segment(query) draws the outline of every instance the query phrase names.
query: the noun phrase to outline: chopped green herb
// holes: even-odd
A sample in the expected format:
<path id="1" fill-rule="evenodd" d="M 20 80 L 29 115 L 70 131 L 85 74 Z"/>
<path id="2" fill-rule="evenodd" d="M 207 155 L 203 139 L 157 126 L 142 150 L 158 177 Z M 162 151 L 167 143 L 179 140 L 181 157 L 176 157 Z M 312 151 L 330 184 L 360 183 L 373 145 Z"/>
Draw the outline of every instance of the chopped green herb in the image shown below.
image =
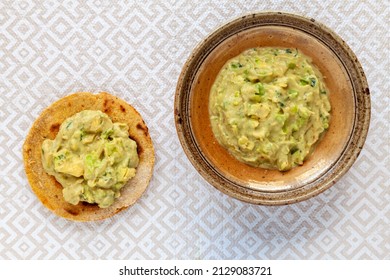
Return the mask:
<path id="1" fill-rule="evenodd" d="M 113 133 L 114 132 L 112 128 L 108 129 L 101 134 L 102 139 L 108 139 Z"/>
<path id="2" fill-rule="evenodd" d="M 72 121 L 71 121 L 67 124 L 66 129 L 68 129 L 72 123 Z"/>
<path id="3" fill-rule="evenodd" d="M 80 142 L 86 135 L 86 133 L 83 128 L 82 130 L 81 128 L 80 133 Z"/>
<path id="4" fill-rule="evenodd" d="M 291 54 L 292 53 L 291 49 L 287 49 L 285 50 L 287 54 L 288 53 Z"/>
<path id="5" fill-rule="evenodd" d="M 316 79 L 314 78 L 310 78 L 310 85 L 311 87 L 315 87 L 316 83 Z"/>
<path id="6" fill-rule="evenodd" d="M 275 115 L 275 117 L 276 121 L 277 121 L 283 124 L 286 120 L 287 119 L 286 115 L 282 114 L 279 114 L 279 113 Z"/>
<path id="7" fill-rule="evenodd" d="M 295 106 L 291 107 L 290 112 L 294 114 L 298 112 L 298 108 L 297 105 L 293 105 Z"/>
<path id="8" fill-rule="evenodd" d="M 294 97 L 298 96 L 299 92 L 295 90 L 292 90 L 292 89 L 288 91 L 288 95 L 289 93 L 290 98 L 294 98 Z"/>
<path id="9" fill-rule="evenodd" d="M 61 154 L 56 157 L 54 158 L 57 160 L 61 160 L 65 159 L 65 155 L 63 154 Z"/>
<path id="10" fill-rule="evenodd" d="M 231 67 L 234 68 L 234 69 L 243 67 L 243 65 L 242 64 L 238 62 L 239 63 L 231 63 Z"/>
<path id="11" fill-rule="evenodd" d="M 295 69 L 296 68 L 296 64 L 292 62 L 291 61 L 288 65 L 288 69 Z"/>
<path id="12" fill-rule="evenodd" d="M 323 125 L 324 130 L 325 129 L 328 129 L 329 127 L 329 123 L 327 122 L 326 121 Z"/>
<path id="13" fill-rule="evenodd" d="M 300 85 L 304 86 L 309 84 L 309 81 L 308 81 L 304 79 L 300 79 Z"/>
<path id="14" fill-rule="evenodd" d="M 265 94 L 265 90 L 263 84 L 261 83 L 257 83 L 256 86 L 256 90 L 255 94 L 258 95 L 262 96 L 263 95 Z"/>

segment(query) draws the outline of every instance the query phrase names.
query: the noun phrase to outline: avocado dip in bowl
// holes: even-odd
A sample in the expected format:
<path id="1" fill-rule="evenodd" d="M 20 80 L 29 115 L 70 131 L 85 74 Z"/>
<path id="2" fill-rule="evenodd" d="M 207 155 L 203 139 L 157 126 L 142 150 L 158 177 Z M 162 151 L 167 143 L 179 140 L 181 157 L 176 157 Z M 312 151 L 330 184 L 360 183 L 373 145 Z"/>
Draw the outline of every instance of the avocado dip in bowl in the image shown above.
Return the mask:
<path id="1" fill-rule="evenodd" d="M 314 20 L 296 15 L 278 12 L 268 12 L 243 16 L 224 25 L 211 34 L 195 48 L 185 64 L 178 81 L 175 99 L 175 123 L 180 142 L 191 163 L 209 183 L 224 193 L 240 200 L 256 204 L 271 205 L 289 204 L 310 198 L 329 188 L 352 166 L 363 146 L 368 131 L 370 116 L 370 101 L 368 85 L 363 70 L 356 56 L 341 38 L 328 28 Z"/>

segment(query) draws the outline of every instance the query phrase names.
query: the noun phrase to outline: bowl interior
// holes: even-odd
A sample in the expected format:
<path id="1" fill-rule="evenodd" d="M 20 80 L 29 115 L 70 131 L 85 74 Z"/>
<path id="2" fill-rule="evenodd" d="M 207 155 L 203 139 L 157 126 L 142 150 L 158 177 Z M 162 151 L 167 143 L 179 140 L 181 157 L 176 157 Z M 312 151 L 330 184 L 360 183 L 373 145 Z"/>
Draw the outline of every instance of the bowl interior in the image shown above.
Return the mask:
<path id="1" fill-rule="evenodd" d="M 190 100 L 189 113 L 191 128 L 196 142 L 203 156 L 215 170 L 227 179 L 250 189 L 271 192 L 277 192 L 294 189 L 304 184 L 310 183 L 333 166 L 345 148 L 353 127 L 355 111 L 355 102 L 351 85 L 348 75 L 338 57 L 324 44 L 307 33 L 290 27 L 282 26 L 261 26 L 239 32 L 229 37 L 216 46 L 208 55 L 199 68 L 198 72 L 194 79 L 190 93 Z M 332 108 L 330 125 L 329 129 L 317 146 L 313 154 L 304 162 L 303 166 L 297 167 L 287 172 L 252 167 L 237 160 L 228 153 L 217 141 L 212 133 L 208 107 L 210 90 L 219 71 L 229 59 L 238 55 L 246 49 L 267 46 L 298 49 L 311 58 L 313 63 L 320 69 L 330 93 L 329 95 Z"/>

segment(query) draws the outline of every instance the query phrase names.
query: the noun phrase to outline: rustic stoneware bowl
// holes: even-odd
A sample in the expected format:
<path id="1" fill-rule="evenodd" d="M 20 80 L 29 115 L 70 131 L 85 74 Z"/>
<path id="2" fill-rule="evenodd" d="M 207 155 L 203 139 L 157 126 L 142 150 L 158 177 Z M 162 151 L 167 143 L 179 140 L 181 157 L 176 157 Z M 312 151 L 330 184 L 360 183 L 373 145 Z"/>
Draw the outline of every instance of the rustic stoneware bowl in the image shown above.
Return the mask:
<path id="1" fill-rule="evenodd" d="M 361 151 L 368 131 L 370 116 L 370 101 L 368 85 L 362 68 L 355 55 L 343 40 L 331 30 L 314 20 L 291 14 L 276 12 L 268 12 L 244 16 L 224 25 L 210 35 L 196 47 L 185 64 L 178 81 L 175 98 L 175 120 L 178 136 L 185 152 L 192 164 L 209 183 L 221 191 L 233 197 L 250 203 L 268 205 L 281 205 L 301 201 L 317 195 L 330 187 L 349 169 Z M 310 57 L 323 74 L 328 88 L 332 108 L 330 127 L 312 155 L 300 166 L 286 172 L 252 167 L 237 160 L 228 153 L 216 140 L 211 129 L 208 107 L 210 89 L 218 73 L 227 60 L 250 48 L 266 46 L 297 48 Z"/>

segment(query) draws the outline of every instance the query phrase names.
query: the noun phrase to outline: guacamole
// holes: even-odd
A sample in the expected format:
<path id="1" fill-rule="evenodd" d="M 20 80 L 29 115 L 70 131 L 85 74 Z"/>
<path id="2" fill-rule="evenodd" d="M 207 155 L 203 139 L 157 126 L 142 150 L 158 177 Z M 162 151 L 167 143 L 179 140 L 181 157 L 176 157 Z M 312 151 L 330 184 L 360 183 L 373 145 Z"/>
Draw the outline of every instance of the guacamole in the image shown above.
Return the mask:
<path id="1" fill-rule="evenodd" d="M 209 104 L 209 111 L 212 130 L 218 142 L 230 152 L 235 158 L 252 166 L 286 171 L 298 165 L 302 165 L 304 161 L 310 154 L 323 133 L 329 126 L 331 106 L 329 100 L 329 92 L 318 69 L 311 63 L 311 59 L 303 54 L 298 49 L 266 47 L 268 48 L 255 48 L 247 50 L 227 62 L 220 71 L 211 89 Z"/>
<path id="2" fill-rule="evenodd" d="M 55 140 L 46 139 L 42 145 L 42 161 L 44 169 L 48 174 L 53 175 L 63 187 L 62 191 L 65 201 L 75 205 L 81 201 L 98 204 L 102 209 L 111 205 L 120 194 L 121 189 L 129 179 L 135 176 L 137 166 L 139 161 L 136 142 L 129 138 L 127 125 L 122 123 L 113 123 L 107 115 L 100 111 L 84 110 L 65 120 L 61 125 Z"/>

